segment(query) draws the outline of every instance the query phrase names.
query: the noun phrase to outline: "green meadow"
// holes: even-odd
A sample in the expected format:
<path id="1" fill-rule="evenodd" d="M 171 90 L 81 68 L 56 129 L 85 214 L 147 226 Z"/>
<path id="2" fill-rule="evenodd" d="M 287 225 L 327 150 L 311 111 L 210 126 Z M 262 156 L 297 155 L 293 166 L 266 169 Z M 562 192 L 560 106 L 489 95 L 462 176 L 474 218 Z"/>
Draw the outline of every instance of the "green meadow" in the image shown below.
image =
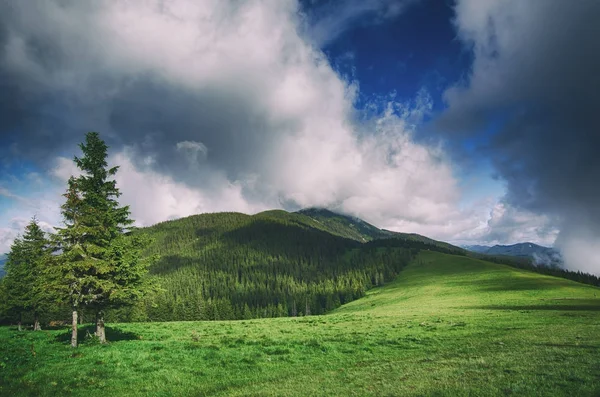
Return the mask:
<path id="1" fill-rule="evenodd" d="M 0 396 L 44 396 L 65 395 L 88 396 L 404 396 L 600 396 L 600 289 L 559 278 L 555 278 L 469 258 L 425 251 L 403 270 L 395 281 L 369 291 L 365 297 L 345 305 L 326 315 L 318 316 L 211 322 L 183 322 L 107 324 L 108 345 L 100 345 L 86 334 L 92 332 L 92 326 L 80 326 L 82 344 L 76 350 L 69 347 L 69 329 L 18 332 L 14 327 L 0 327 Z"/>

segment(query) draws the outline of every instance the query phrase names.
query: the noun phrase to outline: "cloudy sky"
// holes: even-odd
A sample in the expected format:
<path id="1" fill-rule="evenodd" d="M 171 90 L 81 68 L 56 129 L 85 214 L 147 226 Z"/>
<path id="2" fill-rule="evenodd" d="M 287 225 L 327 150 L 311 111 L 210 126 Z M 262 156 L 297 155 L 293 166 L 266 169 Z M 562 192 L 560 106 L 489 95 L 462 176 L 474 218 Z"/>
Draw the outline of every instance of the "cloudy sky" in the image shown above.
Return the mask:
<path id="1" fill-rule="evenodd" d="M 48 230 L 61 222 L 59 210 L 66 179 L 76 171 L 71 160 L 86 131 L 99 131 L 110 147 L 110 162 L 121 167 L 116 180 L 139 226 L 202 212 L 233 211 L 252 213 L 274 208 L 294 210 L 315 205 L 353 214 L 386 229 L 418 233 L 459 244 L 509 244 L 528 241 L 561 248 L 570 268 L 600 273 L 600 132 L 597 114 L 600 104 L 600 2 L 593 0 L 564 1 L 474 0 L 302 0 L 118 0 L 102 2 L 87 0 L 0 1 L 0 252 L 5 251 L 34 213 Z"/>

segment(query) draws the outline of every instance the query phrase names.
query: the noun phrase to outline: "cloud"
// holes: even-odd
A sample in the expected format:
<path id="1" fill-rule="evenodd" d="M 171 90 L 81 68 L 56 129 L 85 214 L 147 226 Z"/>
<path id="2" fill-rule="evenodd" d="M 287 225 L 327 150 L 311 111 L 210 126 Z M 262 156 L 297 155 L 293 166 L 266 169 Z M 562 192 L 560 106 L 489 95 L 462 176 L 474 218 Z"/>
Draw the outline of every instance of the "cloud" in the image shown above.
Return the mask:
<path id="1" fill-rule="evenodd" d="M 534 213 L 516 208 L 505 202 L 500 201 L 492 208 L 485 232 L 480 238 L 484 241 L 495 244 L 513 244 L 523 242 L 534 242 L 546 246 L 553 245 L 557 237 L 558 229 L 554 226 L 555 222 L 547 216 Z"/>
<path id="2" fill-rule="evenodd" d="M 0 255 L 8 252 L 15 238 L 24 233 L 25 226 L 30 222 L 32 216 L 36 216 L 41 229 L 47 232 L 54 232 L 54 226 L 59 225 L 60 221 L 59 213 L 58 192 L 44 185 L 44 194 L 37 193 L 34 197 L 25 197 L 16 194 L 5 188 L 0 188 L 0 195 L 9 198 L 13 203 L 7 210 L 0 213 L 0 224 L 3 225 L 0 229 Z M 29 174 L 25 176 L 27 183 L 30 183 Z"/>
<path id="3" fill-rule="evenodd" d="M 308 17 L 306 33 L 317 46 L 321 47 L 328 44 L 336 39 L 348 30 L 357 25 L 363 26 L 368 25 L 378 24 L 396 17 L 406 10 L 405 9 L 419 0 L 372 0 L 368 1 L 356 0 L 338 0 L 334 1 L 324 0 L 325 1 L 314 0 L 305 11 Z"/>
<path id="4" fill-rule="evenodd" d="M 461 191 L 452 163 L 439 143 L 419 144 L 412 137 L 424 117 L 432 111 L 432 99 L 423 89 L 411 103 L 388 102 L 364 119 L 354 108 L 359 86 L 340 77 L 311 39 L 300 32 L 304 22 L 299 3 L 290 0 L 252 1 L 143 0 L 138 2 L 40 1 L 0 6 L 0 85 L 4 90 L 0 98 L 0 134 L 9 137 L 11 151 L 5 151 L 6 157 L 29 160 L 47 171 L 49 181 L 44 194 L 49 197 L 44 222 L 59 224 L 58 208 L 66 179 L 79 173 L 70 159 L 87 130 L 98 130 L 110 146 L 111 163 L 121 165 L 117 178 L 124 204 L 129 204 L 140 226 L 200 212 L 231 210 L 253 213 L 268 208 L 296 209 L 308 206 L 323 206 L 355 214 L 375 224 L 396 230 L 422 232 L 437 238 L 463 236 L 486 221 L 489 211 L 460 209 Z M 384 18 L 396 15 L 407 2 L 382 1 L 370 3 L 347 2 L 339 20 L 331 22 L 331 38 L 359 16 L 372 14 Z M 33 209 L 26 206 L 16 206 L 0 218 L 5 223 Z M 316 19 L 324 27 L 326 19 Z"/>
<path id="5" fill-rule="evenodd" d="M 600 81 L 597 76 L 600 60 L 597 44 L 600 30 L 597 20 L 600 13 L 600 3 L 586 0 L 568 3 L 558 0 L 536 2 L 459 0 L 455 6 L 458 37 L 475 54 L 470 77 L 444 92 L 448 110 L 438 120 L 438 127 L 453 136 L 466 136 L 488 131 L 491 137 L 489 144 L 480 150 L 491 159 L 499 176 L 507 185 L 506 202 L 514 207 L 558 219 L 561 234 L 556 244 L 565 247 L 579 245 L 574 242 L 581 239 L 591 242 L 600 241 L 600 207 L 596 204 L 600 193 L 600 159 L 595 151 L 600 145 L 600 136 L 597 132 L 597 110 L 600 105 Z M 589 268 L 580 257 L 568 253 L 574 251 L 567 248 L 565 258 L 570 267 Z M 581 219 L 586 219 L 589 225 L 582 226 Z"/>

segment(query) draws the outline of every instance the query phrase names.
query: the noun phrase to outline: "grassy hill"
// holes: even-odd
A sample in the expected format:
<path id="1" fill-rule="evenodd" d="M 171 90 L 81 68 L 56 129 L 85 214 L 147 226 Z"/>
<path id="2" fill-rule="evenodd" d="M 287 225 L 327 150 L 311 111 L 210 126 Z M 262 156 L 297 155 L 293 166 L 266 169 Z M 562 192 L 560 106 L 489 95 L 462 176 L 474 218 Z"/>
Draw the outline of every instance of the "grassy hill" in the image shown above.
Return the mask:
<path id="1" fill-rule="evenodd" d="M 367 292 L 365 297 L 346 304 L 329 314 L 320 316 L 229 321 L 126 324 L 111 325 L 108 330 L 112 343 L 103 347 L 86 339 L 76 352 L 68 348 L 68 330 L 19 333 L 12 328 L 0 327 L 0 395 L 76 395 L 180 396 L 197 395 L 226 396 L 474 396 L 538 395 L 567 396 L 600 396 L 600 297 L 600 289 L 563 279 L 546 276 L 466 257 L 424 251 L 392 282 Z"/>

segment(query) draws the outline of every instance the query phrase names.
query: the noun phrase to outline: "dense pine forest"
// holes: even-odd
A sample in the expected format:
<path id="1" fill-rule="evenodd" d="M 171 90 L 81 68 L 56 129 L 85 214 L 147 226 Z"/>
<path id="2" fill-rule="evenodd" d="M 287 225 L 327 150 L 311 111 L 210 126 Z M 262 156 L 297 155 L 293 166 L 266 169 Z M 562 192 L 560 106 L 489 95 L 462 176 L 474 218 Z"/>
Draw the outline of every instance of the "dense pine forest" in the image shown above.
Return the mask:
<path id="1" fill-rule="evenodd" d="M 239 213 L 221 213 L 196 215 L 181 219 L 164 222 L 138 231 L 154 240 L 144 255 L 160 258 L 150 269 L 150 277 L 157 279 L 163 289 L 148 296 L 141 304 L 112 313 L 108 318 L 118 321 L 220 320 L 321 314 L 363 296 L 367 290 L 393 280 L 421 249 L 457 255 L 471 255 L 467 250 L 415 234 L 396 233 L 380 229 L 357 218 L 335 213 L 324 209 L 312 208 L 293 213 L 280 210 L 268 211 L 251 216 Z M 495 262 L 597 285 L 598 277 L 581 273 L 534 266 L 528 261 L 505 257 L 485 257 Z"/>
<path id="2" fill-rule="evenodd" d="M 150 269 L 150 276 L 159 279 L 162 290 L 148 296 L 143 305 L 136 306 L 127 313 L 114 313 L 120 321 L 125 316 L 133 319 L 150 321 L 232 319 L 320 314 L 363 296 L 366 290 L 394 279 L 419 250 L 414 244 L 401 240 L 384 247 L 371 242 L 361 243 L 368 237 L 356 234 L 351 238 L 353 228 L 347 224 L 325 225 L 306 215 L 281 211 L 269 211 L 251 216 L 238 213 L 203 214 L 161 223 L 139 232 L 151 237 L 155 242 L 144 253 L 149 256 L 155 255 L 161 259 Z"/>

